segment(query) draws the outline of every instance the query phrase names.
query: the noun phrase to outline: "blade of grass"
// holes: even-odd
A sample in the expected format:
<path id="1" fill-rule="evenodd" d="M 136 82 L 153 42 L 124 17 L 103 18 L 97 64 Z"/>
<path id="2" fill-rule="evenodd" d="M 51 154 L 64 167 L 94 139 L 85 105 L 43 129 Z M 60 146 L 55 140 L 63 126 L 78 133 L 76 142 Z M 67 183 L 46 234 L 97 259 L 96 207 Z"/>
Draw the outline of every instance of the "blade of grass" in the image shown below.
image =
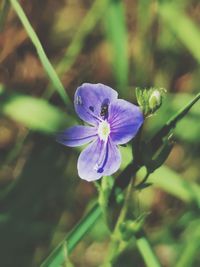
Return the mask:
<path id="1" fill-rule="evenodd" d="M 66 120 L 66 114 L 54 106 L 50 104 L 46 100 L 20 94 L 16 94 L 14 95 L 8 96 L 4 98 L 4 101 L 2 101 L 0 110 L 2 113 L 23 124 L 30 129 L 45 133 L 50 133 L 48 134 L 54 133 L 66 127 L 67 122 L 73 123 L 73 118 L 68 116 L 68 120 Z"/>
<path id="2" fill-rule="evenodd" d="M 69 70 L 75 62 L 84 44 L 84 41 L 87 36 L 94 28 L 103 15 L 108 5 L 109 0 L 96 0 L 84 18 L 73 38 L 70 44 L 65 51 L 62 60 L 57 64 L 56 69 L 57 73 L 61 76 Z M 53 92 L 53 89 L 51 85 L 49 85 L 44 95 L 45 98 L 50 98 Z"/>
<path id="3" fill-rule="evenodd" d="M 187 181 L 175 172 L 167 167 L 168 166 L 162 166 L 149 176 L 148 182 L 153 183 L 154 186 L 160 188 L 164 191 L 170 194 L 187 203 L 194 204 L 199 208 L 200 208 L 200 186 L 195 183 Z M 144 169 L 141 169 L 138 173 L 139 178 L 140 177 L 144 177 L 145 173 Z"/>
<path id="4" fill-rule="evenodd" d="M 200 244 L 200 228 L 199 223 L 200 225 L 200 220 L 198 219 L 195 221 L 190 222 L 184 234 L 186 235 L 186 238 L 183 238 L 182 242 L 184 243 L 183 248 L 180 252 L 177 258 L 177 262 L 175 265 L 175 267 L 190 267 L 195 266 L 194 263 L 198 256 L 199 256 Z"/>
<path id="5" fill-rule="evenodd" d="M 20 20 L 27 32 L 27 33 L 36 49 L 37 52 L 43 66 L 48 75 L 49 78 L 65 104 L 71 106 L 71 103 L 66 93 L 65 89 L 58 76 L 56 72 L 50 62 L 43 48 L 39 39 L 29 21 L 21 6 L 20 5 L 17 0 L 10 0 L 10 2 L 13 8 L 17 14 Z"/>
<path id="6" fill-rule="evenodd" d="M 159 130 L 149 142 L 155 151 L 159 148 L 162 143 L 162 139 L 169 134 L 171 130 L 175 128 L 177 123 L 183 118 L 184 118 L 195 103 L 199 101 L 200 97 L 200 93 L 198 93 L 190 102 L 179 111 L 167 121 L 165 125 Z"/>
<path id="7" fill-rule="evenodd" d="M 96 0 L 83 20 L 74 36 L 73 40 L 67 48 L 65 52 L 62 60 L 58 65 L 56 68 L 57 72 L 62 75 L 63 73 L 68 71 L 75 61 L 83 46 L 83 43 L 87 35 L 93 30 L 97 23 L 103 15 L 107 7 L 109 1 L 107 0 Z"/>
<path id="8" fill-rule="evenodd" d="M 53 250 L 49 256 L 41 265 L 41 267 L 54 267 L 61 266 L 61 265 L 65 259 L 65 254 L 63 250 L 63 245 L 66 244 L 68 254 L 70 254 L 74 248 L 90 229 L 96 221 L 100 216 L 101 214 L 101 210 L 98 204 L 95 204 L 94 206 L 87 214 L 74 228 L 60 244 Z"/>
<path id="9" fill-rule="evenodd" d="M 110 52 L 112 55 L 113 71 L 114 69 L 115 78 L 119 87 L 121 90 L 125 88 L 127 86 L 128 80 L 129 61 L 128 60 L 128 37 L 125 18 L 124 5 L 123 1 L 111 1 L 111 2 L 106 13 L 105 20 L 105 24 L 106 28 L 107 38 L 110 42 L 111 47 L 110 48 Z M 122 91 L 123 94 L 126 95 L 126 91 Z"/>
<path id="10" fill-rule="evenodd" d="M 138 238 L 136 242 L 137 247 L 141 254 L 147 267 L 161 267 L 161 266 L 156 256 L 155 255 L 153 250 L 148 240 L 148 239 L 143 236 L 139 238 Z"/>

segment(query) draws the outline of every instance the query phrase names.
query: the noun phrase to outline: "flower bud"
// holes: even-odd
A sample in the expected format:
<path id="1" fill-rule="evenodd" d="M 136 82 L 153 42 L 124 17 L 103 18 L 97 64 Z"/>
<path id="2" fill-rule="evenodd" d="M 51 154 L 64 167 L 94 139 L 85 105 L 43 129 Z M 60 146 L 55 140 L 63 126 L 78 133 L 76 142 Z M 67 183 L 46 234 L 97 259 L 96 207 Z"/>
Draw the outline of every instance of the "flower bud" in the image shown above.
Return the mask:
<path id="1" fill-rule="evenodd" d="M 157 90 L 153 91 L 149 98 L 149 108 L 152 110 L 154 110 L 158 108 L 158 106 L 159 108 L 162 102 L 162 96 L 160 91 L 156 89 Z"/>
<path id="2" fill-rule="evenodd" d="M 153 114 L 161 105 L 163 96 L 166 91 L 165 89 L 161 88 L 154 88 L 144 89 L 136 88 L 136 96 L 138 103 L 140 106 L 143 112 L 144 116 L 147 116 Z"/>

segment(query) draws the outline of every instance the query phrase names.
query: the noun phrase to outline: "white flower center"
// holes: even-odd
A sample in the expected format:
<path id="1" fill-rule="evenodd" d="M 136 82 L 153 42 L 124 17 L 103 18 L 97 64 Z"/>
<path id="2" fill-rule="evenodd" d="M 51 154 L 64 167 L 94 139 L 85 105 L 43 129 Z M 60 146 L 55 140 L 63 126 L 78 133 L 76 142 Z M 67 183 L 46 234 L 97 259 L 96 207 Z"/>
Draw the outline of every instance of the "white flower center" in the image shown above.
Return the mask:
<path id="1" fill-rule="evenodd" d="M 101 122 L 100 123 L 98 129 L 98 133 L 100 140 L 107 141 L 108 137 L 110 133 L 110 126 L 108 122 L 107 121 L 103 121 Z"/>

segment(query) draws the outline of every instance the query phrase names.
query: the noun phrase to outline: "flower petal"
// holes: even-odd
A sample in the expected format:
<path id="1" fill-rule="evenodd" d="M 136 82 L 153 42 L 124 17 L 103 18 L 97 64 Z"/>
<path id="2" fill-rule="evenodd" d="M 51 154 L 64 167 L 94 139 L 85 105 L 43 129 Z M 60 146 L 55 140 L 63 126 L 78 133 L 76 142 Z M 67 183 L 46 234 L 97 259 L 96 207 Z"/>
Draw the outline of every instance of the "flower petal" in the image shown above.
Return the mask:
<path id="1" fill-rule="evenodd" d="M 83 145 L 89 143 L 89 142 L 94 140 L 97 135 L 97 130 L 95 127 L 85 126 L 78 125 L 67 129 L 64 131 L 58 134 L 56 139 L 57 139 L 58 142 L 67 146 L 74 147 Z"/>
<path id="2" fill-rule="evenodd" d="M 95 84 L 85 83 L 78 87 L 75 94 L 74 101 L 75 109 L 80 118 L 88 123 L 93 125 L 97 125 L 100 116 L 102 105 L 105 101 L 109 103 L 110 103 L 116 100 L 118 96 L 117 92 L 110 87 L 107 86 L 103 84 Z"/>
<path id="3" fill-rule="evenodd" d="M 96 139 L 95 141 L 91 143 L 88 147 L 83 150 L 80 155 L 78 161 L 78 172 L 80 177 L 85 180 L 90 181 L 98 180 L 100 178 L 105 175 L 110 175 L 117 171 L 119 169 L 121 162 L 121 157 L 120 152 L 116 145 L 111 141 L 113 140 L 108 139 L 108 142 L 101 141 L 100 139 Z"/>
<path id="4" fill-rule="evenodd" d="M 119 99 L 110 104 L 109 111 L 109 115 L 108 122 L 110 123 L 111 131 L 110 137 L 115 144 L 124 144 L 131 140 L 136 134 L 141 126 L 143 122 L 143 116 L 138 106 L 121 99 Z"/>

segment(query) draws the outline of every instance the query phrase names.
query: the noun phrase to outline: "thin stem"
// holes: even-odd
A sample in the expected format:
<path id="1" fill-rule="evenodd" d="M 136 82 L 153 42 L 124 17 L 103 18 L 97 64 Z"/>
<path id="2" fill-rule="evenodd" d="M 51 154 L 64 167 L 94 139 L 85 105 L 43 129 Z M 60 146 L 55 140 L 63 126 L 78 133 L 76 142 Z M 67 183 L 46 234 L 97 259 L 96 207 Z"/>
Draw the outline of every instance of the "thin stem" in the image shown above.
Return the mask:
<path id="1" fill-rule="evenodd" d="M 120 230 L 120 225 L 125 221 L 126 215 L 130 204 L 130 198 L 132 191 L 133 185 L 133 181 L 132 179 L 129 185 L 123 207 L 121 210 L 120 214 L 115 227 L 112 237 L 109 250 L 108 255 L 101 267 L 111 267 L 116 258 L 117 258 L 128 245 L 130 241 L 124 241 L 122 238 Z M 132 236 L 131 240 L 135 239 L 137 247 L 147 267 L 161 267 L 161 265 L 150 244 L 145 235 L 144 231 L 139 232 L 141 233 Z"/>
<path id="2" fill-rule="evenodd" d="M 109 250 L 106 258 L 101 267 L 107 267 L 112 266 L 112 264 L 126 246 L 128 242 L 124 242 L 122 238 L 120 230 L 120 226 L 124 221 L 126 217 L 127 212 L 129 207 L 130 199 L 131 194 L 133 185 L 133 179 L 130 183 L 126 193 L 126 195 L 123 206 L 121 210 L 120 214 L 116 223 L 115 228 L 112 234 L 111 239 Z"/>
<path id="3" fill-rule="evenodd" d="M 97 203 L 93 208 L 79 223 L 71 232 L 69 236 L 65 237 L 63 241 L 59 244 L 57 248 L 53 250 L 47 259 L 43 263 L 40 267 L 48 267 L 53 266 L 55 267 L 54 263 L 58 260 L 61 265 L 63 260 L 62 246 L 63 242 L 67 241 L 68 247 L 70 243 L 70 249 L 68 248 L 69 254 L 78 243 L 85 234 L 97 220 L 101 214 L 101 209 Z M 150 258 L 148 267 L 156 267 L 160 266 L 158 262 L 155 258 L 155 256 L 149 243 L 144 236 L 140 236 L 136 242 L 139 250 L 141 254 L 145 260 L 145 262 L 148 262 L 148 258 L 147 255 L 150 255 Z M 128 185 L 127 181 L 124 183 L 120 183 L 125 179 L 127 174 L 129 182 L 131 181 L 129 177 L 133 177 L 133 176 L 140 167 L 129 164 L 117 178 L 115 181 L 112 197 L 110 199 L 111 203 L 116 203 L 114 196 L 115 189 L 119 186 L 123 191 Z M 198 94 L 182 111 L 177 113 L 177 116 L 179 116 L 179 113 L 184 112 L 184 109 L 189 107 L 189 109 L 197 102 L 200 97 L 200 94 Z M 159 135 L 160 131 L 156 135 L 159 142 L 159 138 L 163 138 L 163 135 Z M 148 144 L 151 145 L 152 139 L 151 139 Z M 84 225 L 81 225 L 82 220 L 84 223 Z M 161 130 L 165 128 L 165 124 L 164 126 Z M 151 266 L 150 265 L 151 262 Z"/>
<path id="4" fill-rule="evenodd" d="M 137 246 L 139 251 L 142 256 L 147 267 L 161 267 L 161 266 L 149 242 L 145 236 L 143 235 L 142 237 L 138 238 L 137 237 L 136 244 Z"/>
<path id="5" fill-rule="evenodd" d="M 165 125 L 159 130 L 149 142 L 154 149 L 155 150 L 157 150 L 160 146 L 162 143 L 162 138 L 168 134 L 172 129 L 176 127 L 177 122 L 181 120 L 189 111 L 192 107 L 200 98 L 200 93 L 198 93 L 190 102 L 179 111 L 171 118 L 167 121 Z"/>
<path id="6" fill-rule="evenodd" d="M 47 73 L 49 78 L 54 86 L 57 90 L 60 95 L 60 96 L 65 104 L 71 105 L 70 101 L 65 91 L 65 89 L 60 80 L 56 72 L 50 62 L 43 48 L 39 39 L 29 21 L 22 8 L 18 2 L 17 0 L 9 0 L 11 4 L 18 16 L 20 20 L 27 32 L 27 33 L 36 49 L 37 52 L 43 66 Z"/>

